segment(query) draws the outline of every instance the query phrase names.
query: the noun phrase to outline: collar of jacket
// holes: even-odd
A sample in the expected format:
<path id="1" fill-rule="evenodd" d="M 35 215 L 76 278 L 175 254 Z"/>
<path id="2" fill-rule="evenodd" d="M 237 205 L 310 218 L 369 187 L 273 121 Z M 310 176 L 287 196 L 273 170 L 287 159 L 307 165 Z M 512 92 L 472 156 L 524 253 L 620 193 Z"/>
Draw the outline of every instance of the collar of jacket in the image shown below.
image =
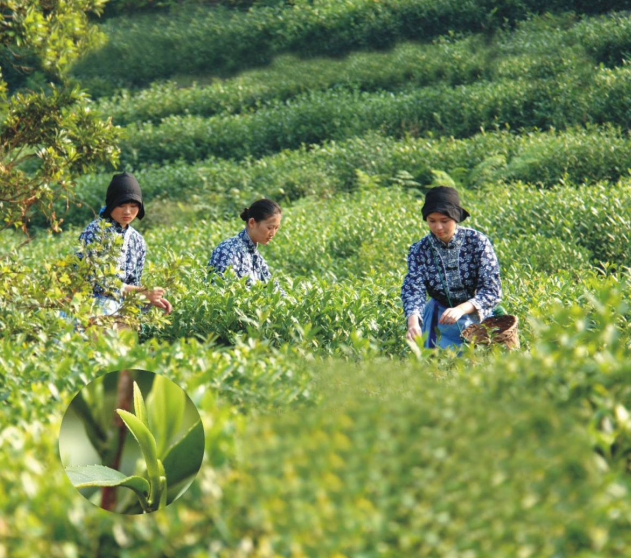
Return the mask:
<path id="1" fill-rule="evenodd" d="M 116 221 L 110 217 L 105 218 L 101 217 L 101 219 L 103 219 L 108 223 L 111 225 L 110 230 L 119 234 L 123 235 L 127 232 L 126 231 L 130 230 L 131 226 L 129 225 L 128 224 L 126 228 L 124 228 Z"/>
<path id="2" fill-rule="evenodd" d="M 446 243 L 440 240 L 437 236 L 432 233 L 430 233 L 435 245 L 440 248 L 445 249 L 453 249 L 457 246 L 460 241 L 460 238 L 462 234 L 462 229 L 457 224 L 453 235 L 450 240 Z"/>
<path id="3" fill-rule="evenodd" d="M 247 229 L 243 229 L 239 234 L 239 236 L 246 246 L 249 252 L 254 253 L 257 251 L 256 246 L 249 236 L 247 232 Z"/>

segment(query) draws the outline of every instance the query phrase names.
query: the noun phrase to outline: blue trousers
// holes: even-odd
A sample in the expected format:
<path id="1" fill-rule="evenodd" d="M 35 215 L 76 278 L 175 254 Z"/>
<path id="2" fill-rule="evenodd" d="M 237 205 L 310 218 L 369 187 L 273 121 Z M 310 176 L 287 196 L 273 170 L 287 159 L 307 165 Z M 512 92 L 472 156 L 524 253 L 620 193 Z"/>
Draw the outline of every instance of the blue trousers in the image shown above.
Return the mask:
<path id="1" fill-rule="evenodd" d="M 443 348 L 462 346 L 463 340 L 459 332 L 474 323 L 480 323 L 477 314 L 465 314 L 455 324 L 439 324 L 438 321 L 447 307 L 441 304 L 434 299 L 430 298 L 424 309 L 422 319 L 422 333 L 428 333 L 424 346 L 427 348 L 434 348 L 438 347 Z"/>

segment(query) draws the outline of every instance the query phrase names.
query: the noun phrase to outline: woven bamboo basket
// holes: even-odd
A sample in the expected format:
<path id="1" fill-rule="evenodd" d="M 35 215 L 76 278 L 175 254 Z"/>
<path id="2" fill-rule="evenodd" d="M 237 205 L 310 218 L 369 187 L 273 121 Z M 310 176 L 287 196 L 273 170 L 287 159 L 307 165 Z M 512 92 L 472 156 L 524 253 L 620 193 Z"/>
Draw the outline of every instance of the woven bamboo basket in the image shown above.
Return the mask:
<path id="1" fill-rule="evenodd" d="M 462 336 L 467 342 L 479 344 L 487 344 L 496 343 L 503 344 L 510 349 L 516 349 L 520 348 L 520 343 L 518 333 L 518 320 L 517 316 L 511 315 L 501 315 L 497 316 L 491 316 L 482 321 L 480 324 L 472 324 L 462 331 Z"/>

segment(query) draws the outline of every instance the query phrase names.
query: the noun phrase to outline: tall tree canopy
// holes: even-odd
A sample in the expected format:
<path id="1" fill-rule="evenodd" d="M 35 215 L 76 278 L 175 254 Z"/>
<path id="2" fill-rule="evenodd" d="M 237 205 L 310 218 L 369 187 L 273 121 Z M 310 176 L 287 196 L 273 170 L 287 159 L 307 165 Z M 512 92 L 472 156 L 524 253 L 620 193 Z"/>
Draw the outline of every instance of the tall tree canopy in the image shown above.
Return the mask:
<path id="1" fill-rule="evenodd" d="M 55 215 L 55 201 L 61 198 L 70 201 L 74 191 L 74 179 L 99 163 L 116 164 L 119 152 L 116 146 L 118 130 L 91 111 L 87 95 L 66 82 L 64 71 L 82 52 L 97 45 L 104 39 L 88 18 L 89 13 L 99 15 L 107 0 L 0 0 L 0 60 L 2 64 L 0 75 L 0 217 L 3 227 L 21 228 L 26 234 L 29 221 L 35 213 L 43 213 L 53 231 L 58 231 L 61 220 Z M 43 87 L 27 77 L 38 75 L 47 85 Z M 8 84 L 7 74 L 13 78 Z"/>

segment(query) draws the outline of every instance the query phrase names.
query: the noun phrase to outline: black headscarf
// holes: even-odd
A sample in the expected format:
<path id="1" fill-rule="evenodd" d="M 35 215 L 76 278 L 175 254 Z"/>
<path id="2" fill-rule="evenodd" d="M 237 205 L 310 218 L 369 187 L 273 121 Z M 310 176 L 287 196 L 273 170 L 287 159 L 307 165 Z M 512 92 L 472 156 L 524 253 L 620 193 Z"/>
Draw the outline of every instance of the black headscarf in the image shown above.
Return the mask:
<path id="1" fill-rule="evenodd" d="M 429 190 L 426 195 L 424 205 L 422 209 L 422 216 L 425 221 L 428 215 L 435 212 L 441 213 L 449 217 L 459 223 L 465 220 L 470 215 L 467 211 L 461 207 L 458 193 L 456 189 L 444 186 L 438 186 Z"/>
<path id="2" fill-rule="evenodd" d="M 138 182 L 132 174 L 125 172 L 123 173 L 114 175 L 108 187 L 106 195 L 106 206 L 103 215 L 109 217 L 113 209 L 122 204 L 128 202 L 138 202 L 140 206 L 138 215 L 138 219 L 142 219 L 145 213 L 141 190 Z"/>

